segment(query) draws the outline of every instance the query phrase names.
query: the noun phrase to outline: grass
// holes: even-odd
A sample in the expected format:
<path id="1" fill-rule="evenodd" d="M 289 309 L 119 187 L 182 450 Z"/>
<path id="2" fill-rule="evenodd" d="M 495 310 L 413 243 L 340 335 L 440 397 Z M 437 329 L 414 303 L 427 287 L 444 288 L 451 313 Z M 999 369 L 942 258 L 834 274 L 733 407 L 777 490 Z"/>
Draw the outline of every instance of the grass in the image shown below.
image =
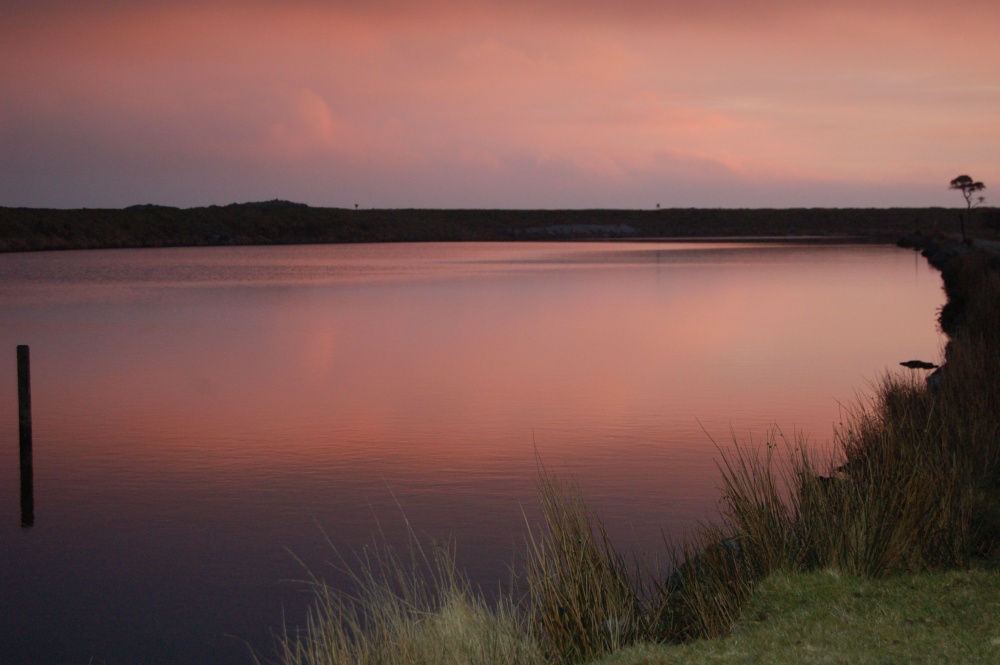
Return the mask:
<path id="1" fill-rule="evenodd" d="M 404 561 L 383 550 L 359 560 L 355 597 L 316 583 L 318 604 L 304 631 L 287 635 L 281 659 L 283 663 L 586 663 L 617 663 L 758 662 L 764 658 L 778 662 L 1000 662 L 1000 430 L 1000 260 L 984 254 L 964 254 L 942 269 L 949 297 L 949 342 L 942 381 L 932 388 L 903 375 L 883 377 L 871 398 L 851 411 L 831 457 L 817 460 L 802 441 L 785 441 L 777 432 L 762 445 L 737 444 L 719 454 L 723 493 L 719 518 L 673 546 L 669 558 L 677 564 L 664 574 L 626 559 L 616 551 L 598 515 L 587 507 L 577 489 L 540 471 L 543 525 L 530 532 L 522 575 L 527 589 L 524 599 L 508 597 L 489 607 L 458 573 L 447 548 L 428 557 L 416 546 Z"/>
<path id="2" fill-rule="evenodd" d="M 658 615 L 643 599 L 636 586 L 637 575 L 633 575 L 623 557 L 616 552 L 599 517 L 588 509 L 574 486 L 564 487 L 542 470 L 540 489 L 543 518 L 547 528 L 542 533 L 529 535 L 526 575 L 529 592 L 527 609 L 540 644 L 550 661 L 580 662 L 654 636 Z"/>
<path id="3" fill-rule="evenodd" d="M 389 665 L 473 665 L 497 663 L 516 665 L 536 665 L 544 662 L 529 625 L 525 624 L 517 608 L 505 597 L 490 607 L 455 568 L 452 549 L 435 547 L 429 554 L 411 537 L 411 550 L 402 558 L 386 545 L 361 553 L 353 565 L 342 566 L 353 581 L 354 595 L 333 589 L 317 578 L 310 580 L 318 599 L 303 631 L 286 631 L 281 641 L 280 662 L 289 665 L 335 665 L 361 663 Z"/>
<path id="4" fill-rule="evenodd" d="M 850 663 L 859 665 L 893 663 L 1000 663 L 1000 573 L 995 571 L 963 570 L 874 580 L 845 575 L 832 569 L 808 573 L 776 573 L 760 583 L 728 637 L 674 646 L 646 644 L 625 649 L 596 662 L 602 665 L 664 665 L 764 663 L 782 665 Z"/>

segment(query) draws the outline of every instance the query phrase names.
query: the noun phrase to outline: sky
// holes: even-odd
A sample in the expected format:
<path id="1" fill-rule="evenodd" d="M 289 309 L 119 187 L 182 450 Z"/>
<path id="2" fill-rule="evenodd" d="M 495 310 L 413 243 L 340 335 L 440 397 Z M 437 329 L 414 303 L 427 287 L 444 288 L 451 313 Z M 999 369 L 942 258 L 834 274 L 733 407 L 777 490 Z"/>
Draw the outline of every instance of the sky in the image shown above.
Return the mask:
<path id="1" fill-rule="evenodd" d="M 902 207 L 965 205 L 947 183 L 961 173 L 986 183 L 987 206 L 1000 177 L 1000 4 L 993 0 L 705 0 L 287 0 L 279 3 L 260 0 L 0 0 L 0 207 L 115 207 L 151 203 L 184 207 L 277 199 L 331 207 L 404 208 Z"/>

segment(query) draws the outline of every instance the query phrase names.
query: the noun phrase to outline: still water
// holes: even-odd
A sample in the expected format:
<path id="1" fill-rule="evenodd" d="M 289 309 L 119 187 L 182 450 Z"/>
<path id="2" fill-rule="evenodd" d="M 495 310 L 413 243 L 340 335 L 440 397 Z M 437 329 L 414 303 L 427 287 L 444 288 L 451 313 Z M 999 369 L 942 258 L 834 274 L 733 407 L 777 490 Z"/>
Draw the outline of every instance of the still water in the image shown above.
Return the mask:
<path id="1" fill-rule="evenodd" d="M 407 521 L 423 538 L 456 541 L 460 564 L 477 584 L 494 589 L 503 581 L 536 513 L 537 460 L 555 473 L 575 478 L 622 547 L 651 551 L 714 511 L 718 498 L 715 441 L 763 440 L 774 425 L 827 446 L 843 412 L 873 381 L 905 359 L 938 360 L 943 343 L 934 321 L 943 300 L 939 276 L 912 252 L 883 246 L 583 243 L 579 244 L 441 244 L 127 250 L 0 255 L 0 663 L 249 663 L 251 646 L 261 657 L 273 656 L 272 633 L 302 623 L 309 598 L 303 567 L 336 582 L 330 543 L 347 554 L 373 542 L 380 530 L 391 541 L 403 538 Z M 34 525 L 22 527 L 19 489 L 16 345 L 30 344 L 34 424 Z"/>

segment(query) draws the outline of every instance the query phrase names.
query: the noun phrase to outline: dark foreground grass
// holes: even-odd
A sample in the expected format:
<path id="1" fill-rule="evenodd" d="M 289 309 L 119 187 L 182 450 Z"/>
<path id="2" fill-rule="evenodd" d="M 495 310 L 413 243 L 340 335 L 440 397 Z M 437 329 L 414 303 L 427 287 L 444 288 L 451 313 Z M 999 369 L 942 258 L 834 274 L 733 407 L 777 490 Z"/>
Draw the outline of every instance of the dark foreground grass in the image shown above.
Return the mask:
<path id="1" fill-rule="evenodd" d="M 318 584 L 319 605 L 305 632 L 289 636 L 281 659 L 286 663 L 417 663 L 588 662 L 619 651 L 616 663 L 759 662 L 764 656 L 776 662 L 996 662 L 1000 657 L 997 604 L 998 573 L 972 572 L 970 565 L 997 567 L 1000 551 L 1000 261 L 987 255 L 959 254 L 943 268 L 950 303 L 946 365 L 933 386 L 901 374 L 882 378 L 871 398 L 850 412 L 831 458 L 815 459 L 804 442 L 773 437 L 762 445 L 736 444 L 720 453 L 723 493 L 719 518 L 672 547 L 673 569 L 661 574 L 617 553 L 600 520 L 572 487 L 541 473 L 542 526 L 531 531 L 522 575 L 528 590 L 525 598 L 507 598 L 490 608 L 464 583 L 447 556 L 424 568 L 391 557 L 379 562 L 385 574 L 365 564 L 358 579 L 362 594 L 352 598 Z M 452 645 L 426 651 L 422 643 Z M 434 632 L 448 624 L 448 634 Z"/>

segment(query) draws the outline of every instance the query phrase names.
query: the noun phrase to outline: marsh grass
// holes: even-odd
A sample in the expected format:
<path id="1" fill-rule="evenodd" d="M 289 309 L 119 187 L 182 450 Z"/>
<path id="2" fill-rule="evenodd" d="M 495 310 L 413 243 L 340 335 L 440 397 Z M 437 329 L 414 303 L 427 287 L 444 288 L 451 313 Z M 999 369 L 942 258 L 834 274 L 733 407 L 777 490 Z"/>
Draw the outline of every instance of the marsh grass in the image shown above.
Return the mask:
<path id="1" fill-rule="evenodd" d="M 763 581 L 819 571 L 865 581 L 904 579 L 931 571 L 965 569 L 974 557 L 1000 564 L 1000 267 L 995 259 L 976 255 L 956 259 L 944 270 L 950 301 L 963 305 L 950 314 L 962 321 L 947 349 L 943 380 L 932 388 L 911 373 L 883 376 L 869 399 L 848 410 L 830 455 L 816 456 L 801 436 L 788 441 L 775 429 L 763 444 L 737 442 L 719 453 L 722 497 L 718 521 L 701 525 L 678 543 L 668 544 L 669 573 L 624 557 L 611 541 L 599 515 L 587 506 L 575 485 L 558 480 L 539 466 L 542 525 L 529 531 L 523 574 L 525 598 L 504 597 L 489 606 L 456 570 L 452 550 L 436 548 L 430 557 L 416 546 L 404 562 L 384 547 L 360 558 L 352 576 L 358 595 L 347 596 L 314 579 L 318 602 L 303 632 L 285 636 L 281 658 L 286 664 L 381 663 L 582 663 L 642 642 L 678 643 L 723 636 L 746 619 L 746 604 Z M 676 662 L 668 658 L 647 658 L 639 648 L 635 662 Z"/>
<path id="2" fill-rule="evenodd" d="M 562 662 L 582 662 L 639 641 L 656 638 L 661 609 L 656 604 L 657 597 L 642 585 L 643 576 L 638 562 L 629 563 L 613 544 L 599 516 L 586 505 L 575 485 L 561 483 L 540 467 L 539 491 L 542 510 L 542 528 L 529 531 L 525 577 L 529 591 L 527 609 L 540 643 L 550 660 Z"/>
<path id="3" fill-rule="evenodd" d="M 355 590 L 353 594 L 332 587 L 314 576 L 309 580 L 317 598 L 303 631 L 285 633 L 280 641 L 279 660 L 286 665 L 340 665 L 364 663 L 383 665 L 473 665 L 499 663 L 532 665 L 544 662 L 529 630 L 510 598 L 501 597 L 491 606 L 456 569 L 453 548 L 434 547 L 429 554 L 411 534 L 409 550 L 405 556 L 398 555 L 387 545 L 366 550 L 350 565 L 341 559 L 341 570 L 347 573 Z"/>
<path id="4" fill-rule="evenodd" d="M 717 637 L 726 634 L 733 621 L 738 617 L 740 609 L 754 587 L 754 580 L 750 574 L 741 543 L 714 524 L 702 524 L 679 541 L 666 544 L 672 561 L 676 562 L 665 582 L 659 588 L 658 607 L 662 607 L 658 642 L 680 643 L 696 639 Z"/>
<path id="5" fill-rule="evenodd" d="M 838 436 L 844 463 L 835 467 L 833 457 L 818 462 L 810 457 L 804 441 L 792 446 L 770 441 L 764 449 L 737 445 L 722 455 L 723 497 L 722 518 L 745 551 L 748 575 L 756 578 L 776 570 L 812 570 L 832 565 L 850 574 L 873 577 L 892 573 L 963 564 L 968 546 L 971 492 L 967 482 L 969 472 L 961 458 L 946 448 L 936 428 L 907 422 L 897 428 L 874 409 L 860 409 Z M 897 379 L 887 378 L 881 388 L 881 395 L 890 395 L 898 388 L 909 389 Z M 913 416 L 909 412 L 895 415 L 904 422 Z"/>

